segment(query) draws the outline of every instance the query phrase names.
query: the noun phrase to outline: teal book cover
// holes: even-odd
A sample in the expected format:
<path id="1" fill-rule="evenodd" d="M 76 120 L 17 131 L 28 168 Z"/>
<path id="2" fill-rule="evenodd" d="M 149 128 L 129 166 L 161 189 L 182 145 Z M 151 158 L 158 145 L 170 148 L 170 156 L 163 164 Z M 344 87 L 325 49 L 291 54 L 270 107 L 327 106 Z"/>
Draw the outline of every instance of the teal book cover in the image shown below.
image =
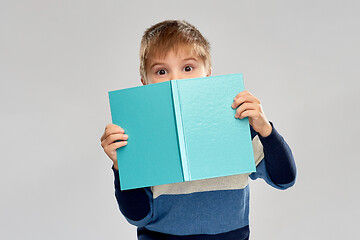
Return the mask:
<path id="1" fill-rule="evenodd" d="M 129 137 L 127 145 L 117 149 L 117 157 L 121 190 L 203 179 L 254 172 L 256 171 L 248 118 L 238 119 L 234 117 L 236 110 L 231 107 L 234 97 L 244 89 L 243 75 L 240 73 L 207 77 L 173 80 L 109 92 L 110 109 L 113 123 L 123 128 Z"/>

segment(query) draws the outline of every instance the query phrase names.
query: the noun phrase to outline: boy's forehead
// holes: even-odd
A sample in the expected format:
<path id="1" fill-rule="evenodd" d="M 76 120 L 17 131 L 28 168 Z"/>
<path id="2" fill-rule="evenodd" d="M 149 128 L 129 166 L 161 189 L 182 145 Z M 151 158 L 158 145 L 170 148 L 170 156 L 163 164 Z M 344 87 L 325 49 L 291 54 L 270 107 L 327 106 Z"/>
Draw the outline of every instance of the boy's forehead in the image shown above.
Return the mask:
<path id="1" fill-rule="evenodd" d="M 174 55 L 174 57 L 179 58 L 191 58 L 191 57 L 196 59 L 199 58 L 192 47 L 187 45 L 179 45 L 181 46 L 176 46 L 168 50 L 158 50 L 153 52 L 153 54 L 149 55 L 147 59 L 150 62 L 157 61 L 161 61 L 163 60 L 170 54 Z"/>

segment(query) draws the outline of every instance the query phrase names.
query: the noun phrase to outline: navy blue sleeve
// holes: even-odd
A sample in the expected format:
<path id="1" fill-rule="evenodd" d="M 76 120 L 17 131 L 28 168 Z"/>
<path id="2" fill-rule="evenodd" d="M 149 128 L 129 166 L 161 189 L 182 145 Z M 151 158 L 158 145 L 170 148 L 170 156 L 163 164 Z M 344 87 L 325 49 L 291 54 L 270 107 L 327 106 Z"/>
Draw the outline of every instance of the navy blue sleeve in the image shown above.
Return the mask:
<path id="1" fill-rule="evenodd" d="M 251 127 L 252 136 L 258 135 L 263 147 L 264 157 L 263 161 L 257 166 L 257 170 L 259 169 L 261 173 L 259 174 L 254 173 L 251 179 L 256 179 L 257 177 L 261 177 L 267 180 L 266 178 L 270 178 L 266 181 L 272 185 L 272 183 L 281 189 L 284 189 L 293 185 L 295 181 L 296 177 L 296 167 L 293 155 L 291 150 L 289 146 L 284 139 L 278 132 L 274 127 L 271 121 L 272 131 L 269 136 L 263 137 L 259 134 Z"/>
<path id="2" fill-rule="evenodd" d="M 149 214 L 150 210 L 150 206 L 149 197 L 146 192 L 145 188 L 141 188 L 125 190 L 120 190 L 120 185 L 119 172 L 112 165 L 112 169 L 114 173 L 114 178 L 115 194 L 118 205 L 121 212 L 126 217 L 128 221 L 138 221 L 145 218 Z"/>

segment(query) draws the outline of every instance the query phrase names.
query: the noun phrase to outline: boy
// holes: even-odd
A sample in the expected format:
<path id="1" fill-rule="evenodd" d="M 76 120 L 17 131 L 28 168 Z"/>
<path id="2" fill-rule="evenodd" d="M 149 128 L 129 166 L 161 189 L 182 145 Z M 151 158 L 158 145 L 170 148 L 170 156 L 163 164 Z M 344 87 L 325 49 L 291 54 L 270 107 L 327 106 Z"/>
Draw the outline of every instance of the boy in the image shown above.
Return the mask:
<path id="1" fill-rule="evenodd" d="M 113 162 L 112 168 L 115 176 L 115 194 L 120 210 L 128 222 L 138 227 L 137 231 L 138 239 L 144 240 L 153 239 L 189 239 L 193 240 L 206 239 L 226 240 L 231 239 L 249 239 L 249 195 L 248 176 L 252 179 L 262 178 L 270 185 L 278 189 L 285 189 L 292 186 L 295 182 L 296 176 L 296 168 L 290 148 L 271 123 L 266 119 L 259 100 L 247 91 L 243 91 L 236 95 L 232 104 L 233 109 L 236 109 L 235 118 L 249 117 L 256 167 L 256 172 L 249 174 L 244 174 L 155 186 L 121 191 L 118 172 L 116 149 L 127 144 L 128 137 L 120 126 L 112 124 L 107 125 L 101 140 L 101 144 L 105 152 Z M 178 79 L 211 76 L 211 68 L 210 47 L 208 42 L 194 26 L 185 21 L 169 20 L 155 24 L 145 31 L 141 42 L 140 53 L 140 69 L 141 81 L 143 85 Z M 219 134 L 214 130 L 211 134 Z"/>

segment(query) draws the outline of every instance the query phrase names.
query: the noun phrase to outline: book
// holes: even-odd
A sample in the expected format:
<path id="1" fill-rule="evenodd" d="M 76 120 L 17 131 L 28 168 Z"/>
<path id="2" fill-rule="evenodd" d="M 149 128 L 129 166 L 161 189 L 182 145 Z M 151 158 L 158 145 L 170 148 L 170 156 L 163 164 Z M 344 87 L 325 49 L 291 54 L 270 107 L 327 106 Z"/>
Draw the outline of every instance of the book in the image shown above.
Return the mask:
<path id="1" fill-rule="evenodd" d="M 128 144 L 117 149 L 117 157 L 121 190 L 125 190 L 144 187 L 188 181 L 247 173 L 256 172 L 249 122 L 247 117 L 242 119 L 235 118 L 236 107 L 234 110 L 231 106 L 236 95 L 245 89 L 242 73 L 233 74 L 196 78 L 173 80 L 108 92 L 111 112 L 112 122 L 123 128 L 128 136 Z"/>

